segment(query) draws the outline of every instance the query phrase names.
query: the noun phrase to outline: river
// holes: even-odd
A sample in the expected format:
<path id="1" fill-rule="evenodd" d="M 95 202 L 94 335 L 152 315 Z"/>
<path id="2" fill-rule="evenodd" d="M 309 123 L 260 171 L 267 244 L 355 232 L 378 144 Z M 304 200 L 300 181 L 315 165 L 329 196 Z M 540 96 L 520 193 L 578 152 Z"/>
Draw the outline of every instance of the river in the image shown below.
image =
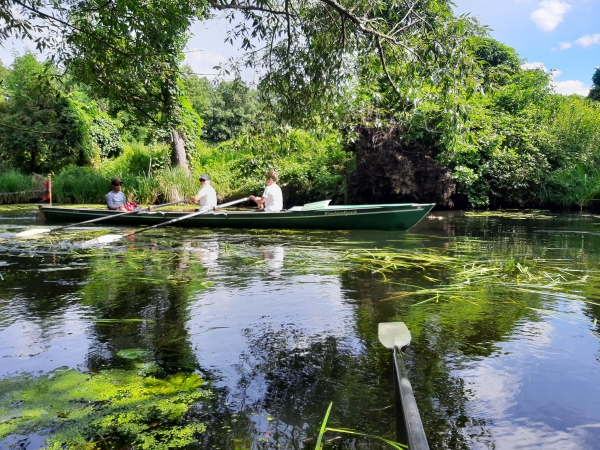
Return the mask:
<path id="1" fill-rule="evenodd" d="M 70 369 L 86 375 L 133 371 L 159 379 L 181 373 L 201 375 L 207 395 L 167 427 L 194 422 L 206 428 L 196 430 L 191 448 L 252 449 L 312 448 L 329 403 L 334 402 L 328 425 L 394 440 L 395 420 L 391 353 L 377 341 L 378 322 L 405 321 L 413 336 L 405 359 L 431 449 L 598 449 L 600 443 L 600 216 L 543 212 L 483 213 L 435 212 L 408 232 L 351 232 L 159 229 L 107 247 L 81 250 L 76 241 L 107 231 L 100 227 L 77 229 L 36 240 L 18 241 L 12 234 L 35 225 L 33 210 L 4 206 L 0 211 L 0 384 L 0 448 L 38 448 L 63 425 L 50 421 L 21 427 L 26 398 L 2 405 L 2 395 L 18 399 L 19 392 L 43 379 L 46 386 Z M 373 438 L 326 432 L 326 448 L 392 448 Z M 71 421 L 69 410 L 56 416 Z M 112 434 L 95 448 L 109 445 Z M 160 429 L 159 419 L 146 428 Z M 113 447 L 127 448 L 122 440 Z"/>

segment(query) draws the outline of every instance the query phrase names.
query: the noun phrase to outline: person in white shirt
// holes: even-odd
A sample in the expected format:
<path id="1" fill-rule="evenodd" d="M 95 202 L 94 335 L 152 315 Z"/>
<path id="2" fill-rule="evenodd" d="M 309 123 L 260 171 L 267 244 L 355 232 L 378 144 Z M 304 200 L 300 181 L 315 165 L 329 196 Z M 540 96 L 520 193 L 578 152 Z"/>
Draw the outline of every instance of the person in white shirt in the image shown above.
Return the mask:
<path id="1" fill-rule="evenodd" d="M 211 186 L 210 177 L 207 173 L 200 176 L 200 180 L 202 187 L 199 191 L 196 196 L 190 197 L 188 200 L 189 203 L 194 203 L 199 205 L 201 211 L 206 211 L 213 210 L 217 205 L 217 197 L 215 189 Z"/>
<path id="2" fill-rule="evenodd" d="M 276 184 L 278 180 L 278 173 L 274 171 L 270 171 L 267 176 L 266 187 L 261 197 L 249 196 L 249 199 L 257 203 L 258 207 L 266 212 L 277 212 L 283 210 L 283 198 L 281 188 Z"/>

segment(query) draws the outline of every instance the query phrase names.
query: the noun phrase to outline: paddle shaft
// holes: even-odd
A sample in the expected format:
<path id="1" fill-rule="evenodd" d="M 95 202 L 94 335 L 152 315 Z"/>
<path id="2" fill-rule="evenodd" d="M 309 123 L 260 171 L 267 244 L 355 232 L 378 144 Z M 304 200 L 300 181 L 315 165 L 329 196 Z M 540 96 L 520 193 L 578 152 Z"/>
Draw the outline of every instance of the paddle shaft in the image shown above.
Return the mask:
<path id="1" fill-rule="evenodd" d="M 195 212 L 191 214 L 173 219 L 162 223 L 150 226 L 138 231 L 122 236 L 122 238 L 132 236 L 153 229 L 172 224 L 177 222 L 183 220 L 196 216 L 215 211 L 213 210 Z M 218 206 L 219 209 L 227 207 L 247 201 L 248 197 L 223 204 Z"/>
<path id="2" fill-rule="evenodd" d="M 68 228 L 80 225 L 98 222 L 130 214 L 138 213 L 142 211 L 150 211 L 150 207 L 140 210 L 123 212 L 85 221 L 72 224 L 52 229 L 51 232 L 56 232 Z M 163 204 L 157 206 L 153 206 L 152 209 L 162 208 L 166 206 L 173 205 L 185 202 L 187 200 L 182 200 Z"/>

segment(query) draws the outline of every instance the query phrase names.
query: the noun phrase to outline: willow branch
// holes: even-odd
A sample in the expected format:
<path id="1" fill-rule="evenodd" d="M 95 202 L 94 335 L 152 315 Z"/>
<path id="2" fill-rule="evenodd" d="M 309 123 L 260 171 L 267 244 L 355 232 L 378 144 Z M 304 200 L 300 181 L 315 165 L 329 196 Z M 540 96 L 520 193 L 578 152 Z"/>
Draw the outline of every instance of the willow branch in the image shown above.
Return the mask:
<path id="1" fill-rule="evenodd" d="M 54 22 L 62 25 L 67 28 L 71 29 L 83 34 L 94 37 L 100 41 L 104 44 L 109 48 L 124 56 L 132 56 L 128 53 L 123 51 L 117 47 L 113 46 L 107 41 L 102 39 L 98 36 L 92 33 L 78 27 L 55 16 L 45 13 L 27 5 L 19 0 L 12 0 L 13 2 L 30 11 L 42 18 L 49 20 L 50 22 Z"/>
<path id="2" fill-rule="evenodd" d="M 286 11 L 273 10 L 273 9 L 250 5 L 243 5 L 235 3 L 221 4 L 214 0 L 208 0 L 209 5 L 215 9 L 222 10 L 230 10 L 253 11 L 264 12 L 266 13 L 280 15 L 286 15 Z"/>
<path id="3" fill-rule="evenodd" d="M 285 8 L 287 27 L 287 49 L 288 59 L 291 53 L 291 26 L 290 22 L 289 5 L 289 0 L 285 0 Z"/>
<path id="4" fill-rule="evenodd" d="M 397 86 L 393 80 L 388 70 L 384 52 L 383 48 L 380 41 L 380 37 L 375 37 L 375 40 L 382 66 L 390 84 L 400 99 L 402 97 L 400 92 Z"/>

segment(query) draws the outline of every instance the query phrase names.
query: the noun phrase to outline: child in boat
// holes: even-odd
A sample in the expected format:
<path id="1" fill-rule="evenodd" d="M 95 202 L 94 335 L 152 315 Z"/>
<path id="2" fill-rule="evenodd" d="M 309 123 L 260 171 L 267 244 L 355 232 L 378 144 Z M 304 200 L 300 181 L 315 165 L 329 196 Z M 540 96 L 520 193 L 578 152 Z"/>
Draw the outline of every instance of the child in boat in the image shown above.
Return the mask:
<path id="1" fill-rule="evenodd" d="M 112 190 L 105 196 L 107 204 L 108 210 L 113 210 L 126 211 L 126 201 L 124 193 L 121 191 L 122 187 L 122 182 L 120 178 L 113 178 L 111 182 Z"/>
<path id="2" fill-rule="evenodd" d="M 199 191 L 196 196 L 190 197 L 188 200 L 189 203 L 199 204 L 200 208 L 200 211 L 205 211 L 214 210 L 217 205 L 217 197 L 215 189 L 211 185 L 210 177 L 207 173 L 200 176 L 200 180 L 202 187 Z"/>
<path id="3" fill-rule="evenodd" d="M 277 212 L 283 210 L 283 198 L 281 188 L 276 184 L 278 180 L 278 173 L 275 171 L 271 171 L 267 174 L 266 187 L 261 197 L 249 196 L 249 199 L 257 203 L 259 209 L 264 209 L 265 212 Z"/>

